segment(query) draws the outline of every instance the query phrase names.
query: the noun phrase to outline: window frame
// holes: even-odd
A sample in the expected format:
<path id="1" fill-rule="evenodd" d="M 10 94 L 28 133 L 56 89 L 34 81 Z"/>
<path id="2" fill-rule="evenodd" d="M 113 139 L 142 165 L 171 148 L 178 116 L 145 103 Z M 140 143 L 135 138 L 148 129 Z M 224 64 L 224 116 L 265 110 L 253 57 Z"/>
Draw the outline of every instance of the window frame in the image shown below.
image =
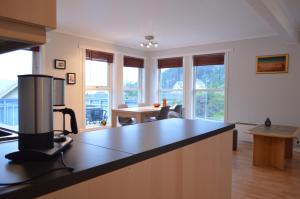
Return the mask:
<path id="1" fill-rule="evenodd" d="M 89 91 L 100 91 L 98 92 L 105 91 L 103 92 L 107 91 L 109 99 L 108 100 L 108 111 L 111 111 L 112 107 L 112 101 L 113 103 L 112 96 L 112 79 L 113 67 L 114 63 L 112 63 L 106 62 L 108 67 L 107 74 L 107 86 L 86 86 L 86 77 L 85 79 L 86 71 L 86 63 L 87 59 L 83 55 L 83 67 L 84 65 L 83 72 L 83 121 L 82 121 L 84 129 L 89 130 L 104 128 L 101 126 L 93 126 L 89 127 L 86 123 L 86 92 Z M 108 125 L 110 125 L 111 120 L 108 117 L 107 124 Z M 84 51 L 84 54 L 86 53 L 86 48 Z"/>
<path id="2" fill-rule="evenodd" d="M 134 88 L 130 88 L 124 87 L 124 72 L 123 72 L 122 73 L 122 102 L 125 104 L 124 92 L 127 91 L 138 91 L 138 101 L 136 105 L 137 105 L 143 101 L 143 69 L 145 68 L 138 68 L 138 83 L 138 87 Z M 138 67 L 127 67 L 123 66 L 123 70 L 124 71 L 124 68 L 136 68 Z"/>
<path id="3" fill-rule="evenodd" d="M 171 92 L 173 91 L 178 92 L 182 92 L 182 105 L 186 104 L 185 103 L 185 90 L 184 92 L 185 88 L 185 70 L 183 66 L 181 67 L 171 67 L 168 69 L 178 68 L 182 68 L 183 76 L 183 84 L 182 89 L 165 89 L 161 88 L 160 84 L 161 78 L 161 70 L 166 68 L 158 68 L 158 93 L 157 91 L 158 98 L 157 96 L 158 102 L 162 102 L 163 99 L 160 98 L 160 93 L 163 92 Z"/>
<path id="4" fill-rule="evenodd" d="M 227 79 L 228 73 L 227 68 L 227 55 L 225 52 L 224 57 L 224 65 L 223 63 L 224 69 L 224 86 L 222 89 L 220 88 L 215 89 L 217 88 L 200 89 L 196 89 L 196 68 L 202 66 L 191 66 L 193 67 L 192 72 L 193 70 L 193 76 L 192 74 L 193 80 L 193 92 L 192 99 L 193 103 L 192 108 L 192 118 L 195 119 L 202 119 L 210 121 L 217 121 L 218 123 L 218 120 L 212 120 L 203 118 L 199 118 L 195 116 L 195 109 L 196 105 L 195 104 L 196 102 L 195 97 L 197 92 L 208 92 L 206 93 L 215 92 L 223 92 L 224 94 L 224 118 L 219 122 L 226 122 L 227 120 Z"/>

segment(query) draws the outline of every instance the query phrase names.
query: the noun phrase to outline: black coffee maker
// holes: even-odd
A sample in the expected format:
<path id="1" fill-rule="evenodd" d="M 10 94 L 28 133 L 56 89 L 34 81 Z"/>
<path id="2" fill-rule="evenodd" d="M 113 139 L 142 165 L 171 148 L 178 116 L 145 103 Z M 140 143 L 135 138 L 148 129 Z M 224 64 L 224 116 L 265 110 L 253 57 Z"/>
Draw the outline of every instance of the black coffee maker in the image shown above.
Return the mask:
<path id="1" fill-rule="evenodd" d="M 66 135 L 70 133 L 78 133 L 78 131 L 75 113 L 72 109 L 66 108 L 59 109 L 57 108 L 53 109 L 53 106 L 64 106 L 64 79 L 45 75 L 20 75 L 18 78 L 18 94 L 19 116 L 18 151 L 8 154 L 4 157 L 11 160 L 19 161 L 40 160 L 52 158 L 68 147 L 72 142 L 72 138 Z M 63 113 L 63 130 L 53 130 L 53 112 Z M 66 130 L 65 125 L 65 115 L 70 115 L 70 121 L 71 131 Z"/>

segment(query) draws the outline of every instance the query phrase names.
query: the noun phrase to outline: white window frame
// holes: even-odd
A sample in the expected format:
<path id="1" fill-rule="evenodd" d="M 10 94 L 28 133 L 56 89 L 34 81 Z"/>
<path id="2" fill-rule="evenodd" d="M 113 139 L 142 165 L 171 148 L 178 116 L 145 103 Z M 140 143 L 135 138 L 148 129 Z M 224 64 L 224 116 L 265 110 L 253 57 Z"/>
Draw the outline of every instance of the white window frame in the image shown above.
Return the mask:
<path id="1" fill-rule="evenodd" d="M 182 65 L 183 77 L 183 88 L 181 89 L 163 89 L 160 87 L 161 83 L 160 85 L 161 77 L 160 79 L 161 75 L 161 69 L 158 69 L 158 102 L 162 102 L 163 99 L 160 99 L 160 93 L 163 92 L 171 92 L 173 91 L 178 92 L 182 92 L 182 105 L 186 104 L 185 103 L 185 95 L 184 91 L 185 85 L 185 70 L 183 66 Z"/>
<path id="2" fill-rule="evenodd" d="M 196 119 L 195 112 L 196 105 L 195 104 L 195 96 L 197 92 L 208 92 L 206 93 L 213 92 L 224 92 L 224 117 L 223 121 L 227 121 L 227 99 L 227 67 L 226 60 L 225 62 L 227 55 L 226 57 L 226 53 L 224 56 L 224 65 L 223 63 L 224 69 L 224 73 L 225 77 L 224 78 L 224 88 L 220 89 L 196 89 L 196 68 L 202 66 L 192 66 L 193 68 L 193 94 L 192 99 L 193 101 L 192 116 L 193 119 Z M 206 119 L 204 120 L 208 120 L 210 119 Z"/>
<path id="3" fill-rule="evenodd" d="M 124 94 L 125 91 L 138 91 L 138 102 L 136 103 L 141 103 L 143 100 L 143 69 L 145 68 L 138 68 L 138 87 L 134 88 L 130 88 L 124 87 L 124 78 L 122 75 L 122 82 L 123 90 L 122 99 L 123 103 L 125 103 Z M 123 66 L 123 70 L 125 68 L 127 68 Z M 137 68 L 135 67 L 130 67 L 133 68 Z"/>
<path id="4" fill-rule="evenodd" d="M 108 106 L 108 111 L 111 111 L 112 107 L 112 71 L 113 63 L 109 63 L 107 62 L 108 67 L 107 74 L 107 86 L 86 86 L 85 78 L 86 64 L 86 59 L 84 56 L 83 61 L 83 67 L 84 65 L 83 72 L 83 86 L 84 84 L 83 91 L 84 89 L 83 96 L 83 102 L 84 106 L 83 111 L 83 123 L 84 129 L 92 130 L 95 129 L 99 129 L 104 128 L 100 126 L 96 126 L 88 127 L 86 124 L 86 102 L 85 95 L 86 91 L 100 91 L 98 92 L 104 91 L 108 91 L 109 95 Z M 107 125 L 109 125 L 111 121 L 109 118 L 107 121 Z M 84 53 L 85 55 L 85 51 L 84 49 Z M 111 113 L 106 113 L 109 114 Z"/>

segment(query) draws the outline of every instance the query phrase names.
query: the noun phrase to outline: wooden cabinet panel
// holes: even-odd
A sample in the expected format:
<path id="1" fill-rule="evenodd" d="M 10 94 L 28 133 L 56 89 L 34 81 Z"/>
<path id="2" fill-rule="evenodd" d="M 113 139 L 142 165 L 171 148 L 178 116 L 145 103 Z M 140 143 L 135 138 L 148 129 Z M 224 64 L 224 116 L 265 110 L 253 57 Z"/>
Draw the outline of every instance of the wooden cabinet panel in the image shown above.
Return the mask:
<path id="1" fill-rule="evenodd" d="M 213 199 L 231 199 L 231 182 L 232 168 L 231 164 L 232 154 L 231 150 L 232 144 L 232 133 L 224 133 L 204 140 L 188 146 L 183 148 L 183 189 L 182 198 L 185 199 L 208 198 Z"/>
<path id="2" fill-rule="evenodd" d="M 183 150 L 184 157 L 183 164 L 183 199 L 205 198 L 216 199 L 216 193 L 217 191 L 215 186 L 217 178 L 215 170 L 216 170 L 216 164 L 217 162 L 215 154 L 216 150 L 216 137 L 212 137 L 195 144 L 187 146 Z"/>
<path id="3" fill-rule="evenodd" d="M 218 188 L 216 194 L 217 194 L 216 198 L 225 198 L 230 199 L 231 197 L 232 183 L 232 144 L 233 140 L 232 137 L 232 133 L 228 133 L 226 134 L 220 134 L 217 140 L 217 145 L 216 156 L 217 160 L 216 169 L 217 182 L 216 187 Z"/>
<path id="4" fill-rule="evenodd" d="M 9 21 L 6 21 L 0 20 L 0 38 L 3 38 L 8 40 L 19 41 L 27 43 L 38 44 L 44 44 L 46 41 L 46 33 L 44 28 L 42 27 L 33 26 L 24 24 L 17 23 Z"/>
<path id="5" fill-rule="evenodd" d="M 41 199 L 82 198 L 94 199 L 98 198 L 113 199 L 119 198 L 128 199 L 196 199 L 202 198 L 217 199 L 231 199 L 231 181 L 232 131 L 229 132 L 223 133 L 178 149 L 124 168 L 86 181 L 52 193 L 40 197 Z"/>
<path id="6" fill-rule="evenodd" d="M 16 21 L 32 24 L 40 26 L 47 27 L 51 29 L 55 29 L 56 27 L 56 0 L 2 0 L 1 3 L 0 9 L 1 17 L 11 20 Z"/>

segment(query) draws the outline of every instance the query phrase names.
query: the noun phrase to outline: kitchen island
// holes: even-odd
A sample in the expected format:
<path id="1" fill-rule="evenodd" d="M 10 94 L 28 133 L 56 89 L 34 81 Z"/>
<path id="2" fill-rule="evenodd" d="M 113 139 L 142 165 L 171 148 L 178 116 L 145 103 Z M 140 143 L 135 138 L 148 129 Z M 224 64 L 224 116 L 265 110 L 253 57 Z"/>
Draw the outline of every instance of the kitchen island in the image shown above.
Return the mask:
<path id="1" fill-rule="evenodd" d="M 64 163 L 75 170 L 71 171 L 61 170 L 50 173 L 29 183 L 15 186 L 0 186 L 0 198 L 30 198 L 34 197 L 47 198 L 103 198 L 107 199 L 124 198 L 132 199 L 137 198 L 160 198 L 164 199 L 183 198 L 189 199 L 198 198 L 214 198 L 231 199 L 231 156 L 233 124 L 210 122 L 198 120 L 169 119 L 159 121 L 97 131 L 87 132 L 72 136 L 74 140 L 71 147 L 64 152 Z M 60 158 L 41 162 L 13 163 L 5 159 L 4 155 L 17 149 L 17 142 L 0 143 L 0 183 L 8 183 L 22 181 L 52 169 L 62 167 L 62 162 Z"/>

